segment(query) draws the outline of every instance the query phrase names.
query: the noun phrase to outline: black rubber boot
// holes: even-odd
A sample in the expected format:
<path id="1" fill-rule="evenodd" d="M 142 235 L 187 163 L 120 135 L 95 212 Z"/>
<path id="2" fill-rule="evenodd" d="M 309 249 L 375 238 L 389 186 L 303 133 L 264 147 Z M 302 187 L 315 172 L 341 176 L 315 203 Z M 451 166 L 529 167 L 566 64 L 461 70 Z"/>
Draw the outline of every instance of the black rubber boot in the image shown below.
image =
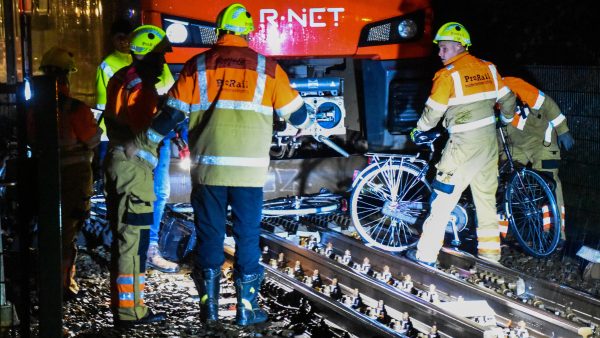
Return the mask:
<path id="1" fill-rule="evenodd" d="M 235 281 L 237 301 L 236 322 L 239 325 L 244 326 L 256 324 L 264 322 L 268 319 L 268 315 L 265 311 L 261 309 L 258 303 L 258 296 L 263 276 L 262 272 L 257 274 L 236 276 Z"/>
<path id="2" fill-rule="evenodd" d="M 202 322 L 210 326 L 218 323 L 218 314 L 219 308 L 218 306 L 220 290 L 220 281 L 221 273 L 220 269 L 194 269 L 191 276 L 194 281 L 200 297 L 200 306 L 201 310 L 200 317 Z"/>
<path id="3" fill-rule="evenodd" d="M 147 314 L 143 318 L 136 320 L 122 320 L 116 319 L 114 325 L 118 328 L 126 329 L 135 327 L 140 325 L 144 325 L 162 322 L 166 321 L 166 314 L 163 312 L 155 313 L 149 309 Z"/>

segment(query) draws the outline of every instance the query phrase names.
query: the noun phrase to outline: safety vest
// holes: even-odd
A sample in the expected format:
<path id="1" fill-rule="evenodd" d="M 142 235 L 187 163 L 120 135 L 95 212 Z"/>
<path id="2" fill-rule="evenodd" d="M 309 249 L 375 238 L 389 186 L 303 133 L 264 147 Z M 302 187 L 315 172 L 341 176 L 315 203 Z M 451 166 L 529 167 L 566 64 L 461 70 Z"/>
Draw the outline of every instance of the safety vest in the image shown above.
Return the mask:
<path id="1" fill-rule="evenodd" d="M 565 116 L 561 113 L 560 109 L 553 99 L 547 96 L 540 90 L 534 86 L 519 78 L 513 77 L 505 77 L 504 82 L 517 96 L 527 106 L 516 114 L 509 130 L 509 135 L 514 144 L 521 146 L 538 146 L 543 142 L 548 147 L 553 141 L 553 131 L 555 128 L 559 135 L 569 131 Z"/>
<path id="2" fill-rule="evenodd" d="M 142 81 L 136 71 L 135 66 L 128 66 L 118 71 L 110 81 L 107 88 L 108 98 L 104 114 L 109 140 L 109 146 L 116 149 L 133 140 L 136 134 L 146 130 L 149 126 L 156 112 L 159 96 L 155 88 L 150 86 L 143 86 Z M 155 166 L 157 162 L 154 156 L 141 151 L 138 155 Z"/>
<path id="3" fill-rule="evenodd" d="M 93 155 L 92 149 L 100 142 L 100 130 L 89 107 L 82 102 L 66 95 L 59 95 L 58 110 L 60 115 L 59 136 L 59 142 L 61 161 L 61 166 L 65 166 L 78 163 L 91 163 Z"/>
<path id="4" fill-rule="evenodd" d="M 510 90 L 504 84 L 496 69 L 495 65 L 489 62 L 478 59 L 467 52 L 464 52 L 447 61 L 447 65 L 436 73 L 433 80 L 433 85 L 430 96 L 426 102 L 426 108 L 416 127 L 421 130 L 428 130 L 436 126 L 439 120 L 444 116 L 444 125 L 451 134 L 465 132 L 481 128 L 495 123 L 495 119 L 493 107 L 497 101 L 510 99 Z M 509 122 L 513 114 L 511 110 L 510 116 L 507 112 L 501 116 Z M 469 105 L 469 109 L 463 109 L 465 105 Z"/>
<path id="5" fill-rule="evenodd" d="M 190 59 L 185 65 L 177 81 L 168 94 L 166 106 L 189 115 L 189 138 L 193 163 L 192 178 L 193 183 L 210 185 L 248 187 L 263 187 L 270 161 L 269 152 L 272 136 L 273 112 L 287 120 L 291 114 L 301 108 L 304 103 L 297 91 L 291 88 L 288 77 L 276 61 L 260 54 L 249 48 L 245 38 L 227 34 L 219 38 L 215 47 Z M 310 122 L 308 118 L 295 127 L 302 128 Z"/>
<path id="6" fill-rule="evenodd" d="M 109 80 L 116 72 L 132 63 L 132 56 L 128 53 L 123 53 L 116 50 L 106 57 L 97 68 L 96 77 L 96 108 L 100 110 L 105 110 L 107 99 L 107 88 Z M 159 95 L 166 94 L 174 82 L 174 79 L 167 65 L 165 64 L 156 86 Z M 103 141 L 108 141 L 104 120 L 99 123 L 103 131 L 102 138 Z"/>

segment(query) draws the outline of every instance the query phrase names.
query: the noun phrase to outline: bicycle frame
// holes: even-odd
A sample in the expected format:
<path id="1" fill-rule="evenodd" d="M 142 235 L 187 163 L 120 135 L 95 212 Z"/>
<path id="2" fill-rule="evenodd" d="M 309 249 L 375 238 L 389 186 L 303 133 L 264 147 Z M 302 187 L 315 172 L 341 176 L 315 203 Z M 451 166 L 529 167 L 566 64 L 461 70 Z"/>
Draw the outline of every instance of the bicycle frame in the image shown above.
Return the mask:
<path id="1" fill-rule="evenodd" d="M 360 171 L 360 172 L 354 179 L 352 183 L 351 190 L 355 188 L 359 181 L 363 179 L 365 173 L 369 172 L 372 168 L 381 168 L 392 163 L 397 164 L 401 166 L 405 163 L 411 164 L 420 170 L 425 176 L 429 169 L 429 163 L 431 160 L 435 151 L 435 148 L 433 142 L 436 140 L 433 140 L 424 144 L 430 148 L 428 152 L 429 156 L 427 160 L 421 159 L 422 151 L 414 155 L 381 153 L 366 153 L 363 155 L 373 160 L 370 164 Z"/>

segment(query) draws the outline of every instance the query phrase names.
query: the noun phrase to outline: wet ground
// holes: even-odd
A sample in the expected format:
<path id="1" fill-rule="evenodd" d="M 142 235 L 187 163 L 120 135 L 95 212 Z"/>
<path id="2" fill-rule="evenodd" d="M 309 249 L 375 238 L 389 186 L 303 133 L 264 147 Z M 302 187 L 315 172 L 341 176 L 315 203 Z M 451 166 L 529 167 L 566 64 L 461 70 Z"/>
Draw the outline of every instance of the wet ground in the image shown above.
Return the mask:
<path id="1" fill-rule="evenodd" d="M 107 263 L 110 255 L 102 247 L 89 251 L 85 251 L 79 256 L 77 264 L 82 288 L 86 291 L 84 297 L 70 302 L 65 305 L 64 327 L 68 337 L 207 337 L 289 337 L 293 335 L 286 327 L 287 322 L 283 320 L 273 320 L 260 329 L 243 329 L 233 323 L 233 316 L 225 317 L 221 329 L 208 331 L 198 322 L 199 310 L 197 293 L 189 276 L 189 269 L 186 265 L 179 274 L 166 274 L 150 270 L 147 276 L 147 304 L 156 311 L 165 311 L 169 318 L 165 324 L 124 331 L 118 331 L 112 328 L 112 315 L 109 310 L 108 277 Z M 585 291 L 600 298 L 600 280 L 584 280 L 583 277 L 580 259 L 558 253 L 547 259 L 537 259 L 523 254 L 514 248 L 504 247 L 502 263 L 506 266 L 522 271 L 530 275 Z"/>
<path id="2" fill-rule="evenodd" d="M 91 249 L 81 248 L 77 262 L 78 278 L 83 292 L 82 297 L 64 303 L 64 327 L 65 337 L 246 337 L 304 337 L 309 335 L 296 334 L 290 327 L 289 313 L 272 313 L 269 323 L 258 328 L 243 328 L 234 324 L 234 305 L 226 313 L 219 328 L 208 330 L 199 323 L 199 308 L 197 292 L 189 275 L 189 265 L 184 264 L 181 272 L 174 274 L 167 274 L 152 270 L 147 272 L 146 303 L 155 311 L 165 311 L 169 320 L 163 324 L 150 325 L 135 329 L 123 330 L 114 329 L 110 309 L 108 263 L 111 257 L 104 245 Z M 504 246 L 502 263 L 506 266 L 536 277 L 541 278 L 587 292 L 595 297 L 600 297 L 600 280 L 588 278 L 584 279 L 582 259 L 559 252 L 546 259 L 537 259 L 521 253 L 517 248 Z M 34 302 L 34 310 L 32 331 L 36 334 L 37 328 L 35 312 L 37 307 Z M 224 280 L 222 287 L 232 287 Z"/>

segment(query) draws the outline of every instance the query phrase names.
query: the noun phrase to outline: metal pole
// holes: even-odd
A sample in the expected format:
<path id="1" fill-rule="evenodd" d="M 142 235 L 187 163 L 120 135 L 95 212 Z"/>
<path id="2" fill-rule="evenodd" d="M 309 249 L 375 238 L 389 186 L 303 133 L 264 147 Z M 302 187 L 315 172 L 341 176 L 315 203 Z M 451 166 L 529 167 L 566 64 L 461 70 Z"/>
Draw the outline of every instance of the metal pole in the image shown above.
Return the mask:
<path id="1" fill-rule="evenodd" d="M 62 337 L 62 269 L 60 187 L 60 169 L 58 135 L 59 116 L 57 106 L 57 90 L 55 77 L 37 76 L 33 78 L 33 102 L 36 130 L 36 143 L 38 170 L 39 213 L 38 228 L 39 270 L 39 279 L 40 337 Z"/>
<path id="2" fill-rule="evenodd" d="M 2 6 L 3 10 L 5 41 L 4 45 L 5 49 L 7 80 L 7 85 L 14 85 L 17 80 L 15 35 L 14 26 L 14 8 L 12 0 L 3 0 Z M 4 252 L 2 240 L 0 237 L 0 323 L 0 327 L 10 327 L 19 323 L 14 307 L 6 298 L 6 293 L 4 265 Z M 1 184 L 2 188 L 16 185 L 16 182 L 9 182 L 3 181 Z M 14 90 L 11 94 L 8 90 L 7 92 L 1 94 L 14 95 Z M 15 99 L 13 95 L 12 99 Z"/>
<path id="3" fill-rule="evenodd" d="M 17 80 L 16 55 L 15 35 L 14 26 L 14 9 L 12 0 L 3 0 L 3 5 L 4 11 L 3 16 L 4 20 L 5 42 L 6 63 L 7 79 L 7 84 L 15 84 Z"/>

